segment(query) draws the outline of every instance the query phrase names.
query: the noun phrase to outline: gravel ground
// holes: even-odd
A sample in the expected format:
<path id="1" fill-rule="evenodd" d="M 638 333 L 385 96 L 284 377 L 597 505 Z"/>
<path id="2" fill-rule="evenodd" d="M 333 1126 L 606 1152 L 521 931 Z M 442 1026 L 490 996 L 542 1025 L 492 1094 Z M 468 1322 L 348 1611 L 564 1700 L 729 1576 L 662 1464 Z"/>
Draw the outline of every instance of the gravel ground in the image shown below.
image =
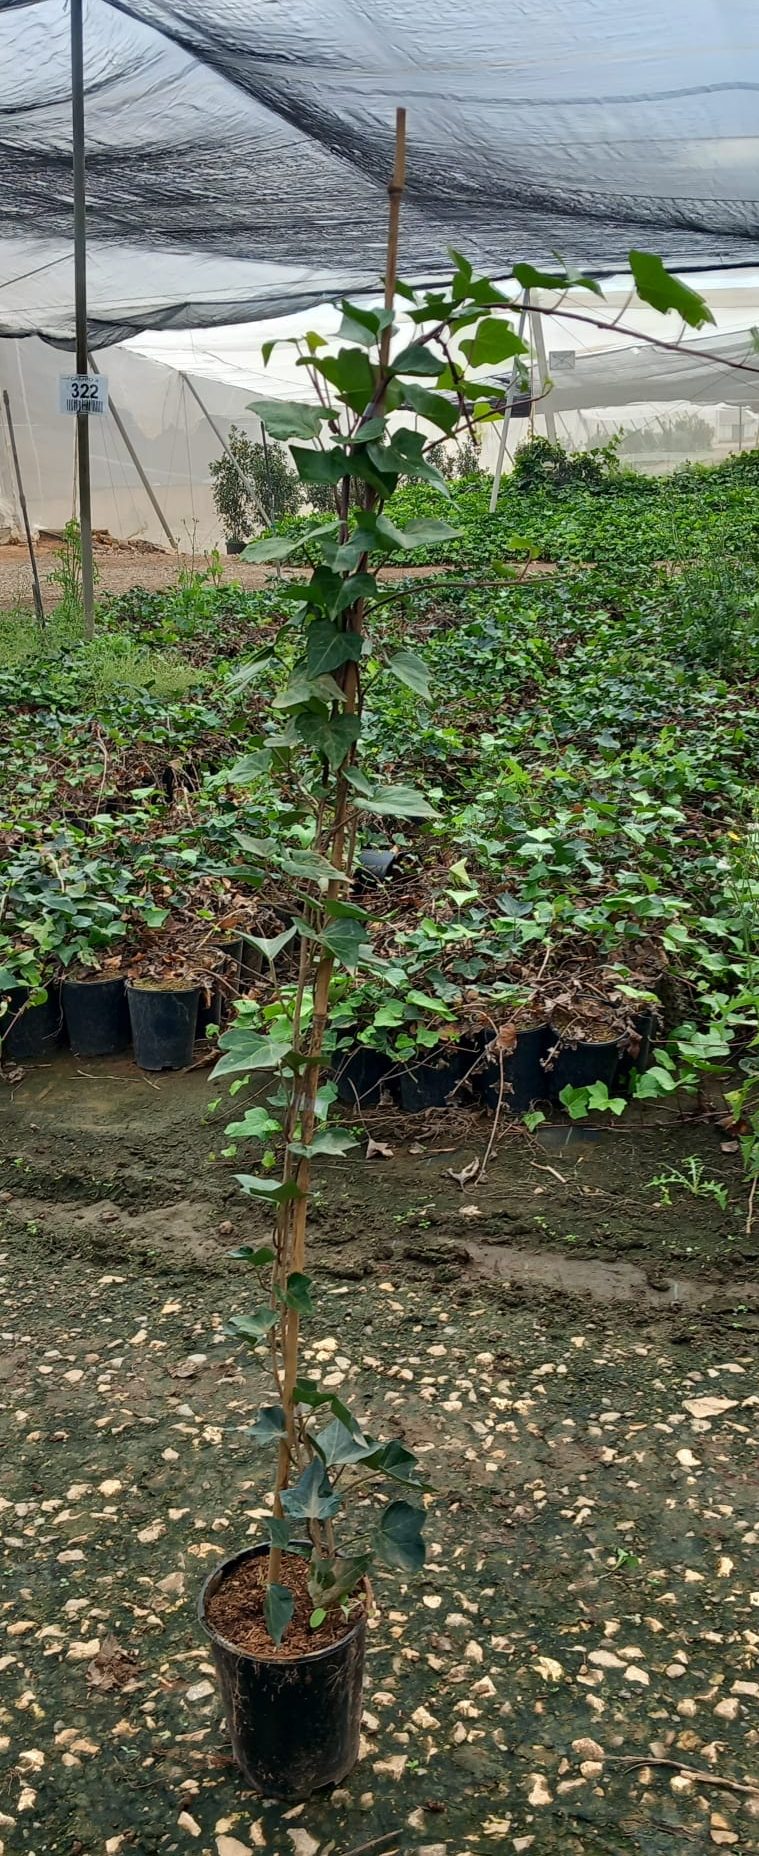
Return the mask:
<path id="1" fill-rule="evenodd" d="M 717 1313 L 681 1322 L 672 1311 L 605 1303 L 602 1261 L 594 1294 L 572 1292 L 571 1257 L 558 1292 L 529 1282 L 488 1281 L 452 1239 L 469 1221 L 429 1228 L 410 1179 L 389 1164 L 322 1193 L 316 1224 L 317 1318 L 308 1324 L 305 1370 L 331 1381 L 381 1435 L 404 1435 L 420 1455 L 430 1483 L 427 1570 L 408 1586 L 382 1576 L 370 1634 L 361 1761 L 342 1788 L 288 1809 L 247 1792 L 231 1763 L 210 1661 L 194 1616 L 198 1586 L 217 1560 L 258 1535 L 267 1500 L 268 1465 L 245 1435 L 251 1410 L 268 1390 L 260 1364 L 223 1338 L 224 1319 L 250 1303 L 246 1274 L 224 1257 L 247 1215 L 207 1159 L 213 1124 L 202 1125 L 203 1076 L 162 1080 L 158 1092 L 126 1066 L 106 1085 L 64 1061 L 6 1093 L 1 1239 L 3 1311 L 0 1370 L 4 1586 L 0 1609 L 0 1856 L 155 1856 L 162 1851 L 214 1856 L 353 1856 L 387 1834 L 399 1856 L 569 1856 L 674 1856 L 721 1846 L 743 1856 L 759 1849 L 759 1580 L 754 1319 L 734 1288 Z M 495 1198 L 510 1178 L 508 1143 Z M 429 1161 L 429 1180 L 457 1159 Z"/>

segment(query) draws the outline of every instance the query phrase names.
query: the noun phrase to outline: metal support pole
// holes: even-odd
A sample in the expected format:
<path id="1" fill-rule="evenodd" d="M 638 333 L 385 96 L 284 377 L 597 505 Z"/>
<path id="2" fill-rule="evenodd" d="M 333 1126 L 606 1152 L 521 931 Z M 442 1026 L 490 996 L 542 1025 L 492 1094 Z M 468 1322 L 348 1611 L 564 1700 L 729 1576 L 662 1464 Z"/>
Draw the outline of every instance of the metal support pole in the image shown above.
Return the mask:
<path id="1" fill-rule="evenodd" d="M 515 365 L 507 390 L 505 408 L 489 508 L 491 514 L 495 512 L 502 474 L 512 407 L 518 388 L 517 374 Z M 529 308 L 529 292 L 525 290 L 518 326 L 518 336 L 522 339 Z"/>
<path id="2" fill-rule="evenodd" d="M 82 0 L 70 0 L 71 43 L 74 251 L 76 353 L 76 369 L 79 374 L 88 374 L 87 327 L 85 145 Z M 89 424 L 89 414 L 77 414 L 77 436 L 82 586 L 85 638 L 94 636 L 94 573 L 93 569 Z"/>
<path id="3" fill-rule="evenodd" d="M 226 455 L 232 464 L 252 501 L 262 515 L 267 526 L 272 526 L 272 516 L 266 509 L 254 486 L 244 473 L 193 383 L 185 374 L 180 372 L 180 377 L 193 396 Z"/>
<path id="4" fill-rule="evenodd" d="M 119 412 L 109 391 L 108 408 L 130 458 L 172 549 L 177 552 L 178 544 L 173 535 Z M 94 356 L 89 352 L 88 359 L 92 372 L 97 374 L 98 370 Z"/>
<path id="5" fill-rule="evenodd" d="M 3 397 L 17 488 L 30 559 L 32 573 L 34 605 L 38 622 L 41 628 L 45 628 L 45 616 L 38 571 L 29 516 L 23 484 L 8 391 L 4 388 Z"/>
<path id="6" fill-rule="evenodd" d="M 530 327 L 539 369 L 541 393 L 545 392 L 545 383 L 549 376 L 541 315 L 530 310 Z M 551 443 L 555 443 L 557 438 L 555 415 L 551 405 L 550 392 L 542 409 L 545 420 L 547 435 Z"/>

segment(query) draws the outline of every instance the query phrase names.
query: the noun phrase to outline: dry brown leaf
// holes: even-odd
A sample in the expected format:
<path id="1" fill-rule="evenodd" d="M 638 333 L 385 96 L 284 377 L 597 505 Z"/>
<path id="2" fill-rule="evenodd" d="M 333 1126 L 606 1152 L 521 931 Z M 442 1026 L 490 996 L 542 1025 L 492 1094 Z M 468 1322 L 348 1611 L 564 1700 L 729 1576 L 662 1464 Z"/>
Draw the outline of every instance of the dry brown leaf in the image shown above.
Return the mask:
<path id="1" fill-rule="evenodd" d="M 103 1639 L 98 1653 L 87 1666 L 86 1673 L 87 1686 L 94 1691 L 105 1694 L 121 1689 L 136 1676 L 137 1659 L 134 1653 L 122 1650 L 116 1638 L 108 1633 Z"/>
<path id="2" fill-rule="evenodd" d="M 376 1141 L 369 1136 L 365 1156 L 366 1160 L 370 1160 L 376 1158 L 389 1158 L 393 1157 L 394 1149 L 386 1143 Z"/>
<path id="3" fill-rule="evenodd" d="M 463 1190 L 466 1185 L 473 1182 L 479 1175 L 481 1168 L 481 1161 L 476 1157 L 459 1172 L 452 1169 L 446 1169 L 445 1176 L 450 1178 Z"/>

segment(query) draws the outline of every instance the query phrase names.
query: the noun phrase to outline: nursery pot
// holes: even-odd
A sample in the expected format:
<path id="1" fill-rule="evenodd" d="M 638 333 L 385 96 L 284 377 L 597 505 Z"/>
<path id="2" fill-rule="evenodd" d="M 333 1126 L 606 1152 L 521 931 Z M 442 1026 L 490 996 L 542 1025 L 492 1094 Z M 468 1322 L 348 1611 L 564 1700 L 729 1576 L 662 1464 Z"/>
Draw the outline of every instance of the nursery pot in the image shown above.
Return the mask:
<path id="1" fill-rule="evenodd" d="M 475 1045 L 443 1045 L 410 1067 L 405 1066 L 400 1070 L 399 1085 L 401 1109 L 407 1113 L 419 1113 L 431 1107 L 442 1107 L 448 1105 L 448 1099 L 453 1089 L 476 1063 L 478 1052 Z"/>
<path id="2" fill-rule="evenodd" d="M 201 989 L 195 1037 L 200 1038 L 205 1036 L 209 1026 L 221 1027 L 224 1014 L 224 1005 L 237 997 L 240 987 L 241 966 L 243 950 L 243 936 L 231 934 L 217 937 L 211 945 L 221 954 L 218 964 L 218 974 L 207 994 Z"/>
<path id="3" fill-rule="evenodd" d="M 354 1109 L 375 1107 L 379 1105 L 381 1092 L 395 1068 L 390 1058 L 377 1050 L 359 1045 L 347 1054 L 337 1053 L 335 1075 L 339 1101 Z"/>
<path id="4" fill-rule="evenodd" d="M 292 1801 L 304 1799 L 319 1789 L 341 1782 L 352 1769 L 358 1757 L 361 1716 L 366 1623 L 364 1614 L 340 1641 L 297 1658 L 279 1659 L 256 1656 L 231 1644 L 217 1633 L 207 1617 L 207 1604 L 222 1584 L 245 1561 L 268 1554 L 268 1545 L 253 1545 L 221 1563 L 206 1580 L 199 1601 L 199 1618 L 210 1643 L 216 1665 L 234 1757 L 246 1783 L 263 1796 Z"/>
<path id="5" fill-rule="evenodd" d="M 124 1051 L 130 1042 L 129 1014 L 123 977 L 106 979 L 95 975 L 90 979 L 65 979 L 62 986 L 63 1014 L 72 1050 L 79 1055 L 86 1057 L 108 1056 Z"/>
<path id="6" fill-rule="evenodd" d="M 627 1084 L 633 1067 L 641 1074 L 649 1067 L 651 1060 L 651 1046 L 658 1020 L 654 1009 L 634 1014 L 632 1022 L 640 1043 L 637 1055 L 633 1056 L 628 1044 L 623 1048 L 620 1057 L 618 1080 Z"/>
<path id="7" fill-rule="evenodd" d="M 551 1100 L 558 1101 L 562 1089 L 568 1085 L 575 1087 L 590 1086 L 597 1082 L 604 1082 L 610 1091 L 616 1078 L 620 1061 L 620 1044 L 618 1039 L 597 1041 L 578 1039 L 577 1041 L 562 1043 L 554 1064 L 546 1073 Z M 549 1047 L 558 1041 L 560 1033 L 552 1028 Z"/>
<path id="8" fill-rule="evenodd" d="M 188 1067 L 192 1062 L 201 987 L 167 988 L 130 983 L 127 987 L 127 997 L 136 1065 L 145 1070 L 179 1070 Z"/>
<path id="9" fill-rule="evenodd" d="M 547 1022 L 518 1030 L 515 1050 L 503 1056 L 503 1078 L 502 1111 L 519 1117 L 527 1112 L 535 1102 L 548 1100 L 551 1090 L 549 1076 L 542 1063 L 552 1045 L 552 1032 Z M 477 1078 L 486 1105 L 493 1110 L 497 1110 L 501 1093 L 501 1067 L 496 1055 L 487 1059 Z M 493 1041 L 493 1033 L 487 1032 L 483 1040 L 486 1047 Z"/>
<path id="10" fill-rule="evenodd" d="M 42 1004 L 27 1006 L 29 991 L 23 986 L 13 988 L 4 995 L 7 1009 L 0 1020 L 0 1049 L 3 1059 L 23 1062 L 46 1056 L 58 1041 L 62 1028 L 62 1016 L 58 984 L 48 987 L 47 999 Z"/>
<path id="11" fill-rule="evenodd" d="M 227 539 L 226 544 L 226 553 L 231 556 L 238 556 L 242 554 L 246 545 L 245 541 L 231 539 Z"/>

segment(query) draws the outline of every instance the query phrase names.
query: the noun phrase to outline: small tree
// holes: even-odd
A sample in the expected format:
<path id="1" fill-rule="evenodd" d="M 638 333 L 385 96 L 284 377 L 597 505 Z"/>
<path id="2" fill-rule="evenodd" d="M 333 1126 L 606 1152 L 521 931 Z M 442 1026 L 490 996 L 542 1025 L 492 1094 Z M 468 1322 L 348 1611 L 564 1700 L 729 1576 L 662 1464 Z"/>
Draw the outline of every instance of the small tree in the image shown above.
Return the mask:
<path id="1" fill-rule="evenodd" d="M 298 477 L 289 462 L 286 450 L 279 444 L 251 440 L 240 428 L 230 425 L 227 452 L 210 464 L 214 503 L 227 541 L 237 544 L 244 543 L 263 522 L 276 522 L 287 514 L 297 513 L 302 499 Z"/>

